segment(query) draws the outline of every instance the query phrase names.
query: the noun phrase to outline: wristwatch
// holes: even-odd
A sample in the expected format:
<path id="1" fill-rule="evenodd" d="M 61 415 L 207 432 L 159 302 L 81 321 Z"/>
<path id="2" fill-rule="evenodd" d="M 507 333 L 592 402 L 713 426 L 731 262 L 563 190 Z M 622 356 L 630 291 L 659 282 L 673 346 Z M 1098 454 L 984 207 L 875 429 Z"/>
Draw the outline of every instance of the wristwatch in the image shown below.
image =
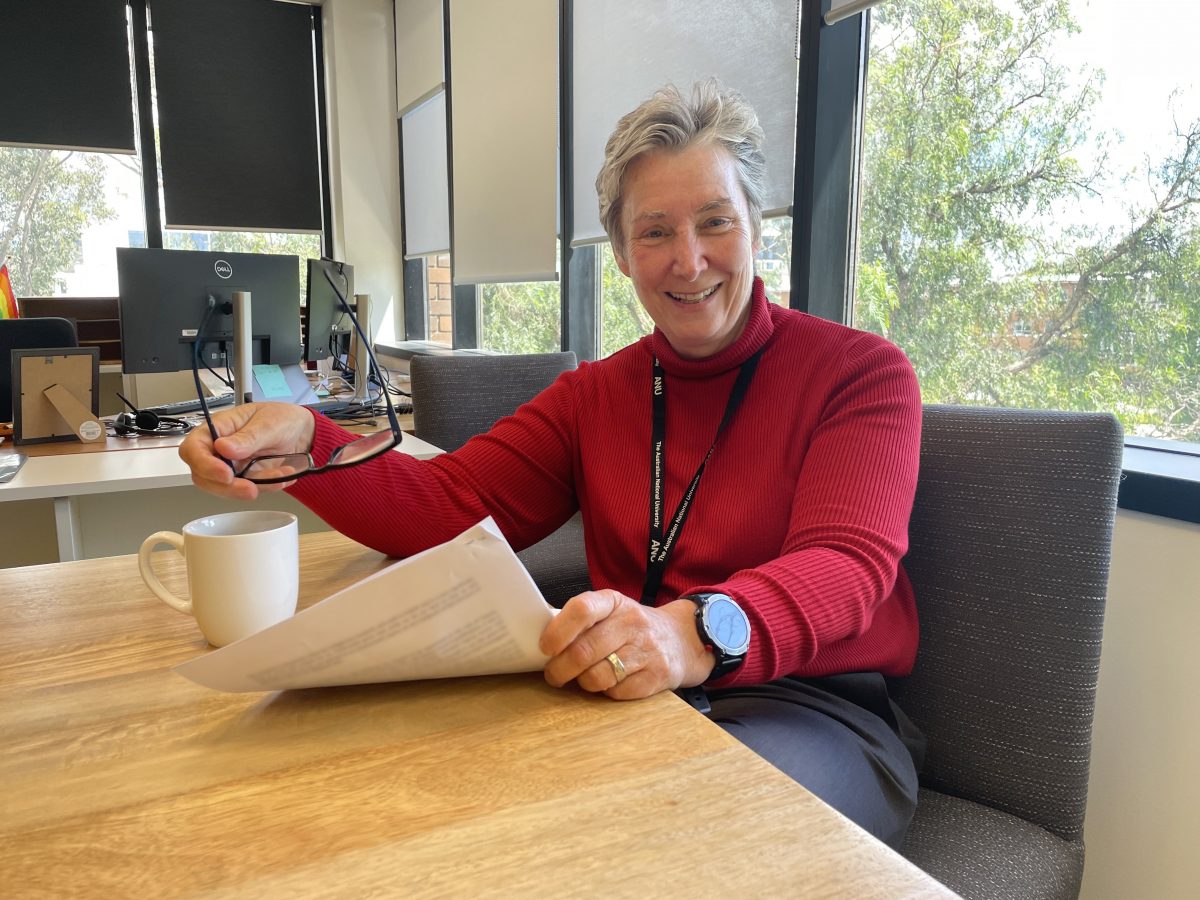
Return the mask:
<path id="1" fill-rule="evenodd" d="M 713 652 L 717 662 L 707 680 L 716 679 L 733 671 L 741 665 L 749 649 L 751 632 L 748 617 L 738 604 L 726 594 L 713 592 L 704 592 L 684 596 L 698 605 L 695 615 L 698 634 L 702 643 Z"/>

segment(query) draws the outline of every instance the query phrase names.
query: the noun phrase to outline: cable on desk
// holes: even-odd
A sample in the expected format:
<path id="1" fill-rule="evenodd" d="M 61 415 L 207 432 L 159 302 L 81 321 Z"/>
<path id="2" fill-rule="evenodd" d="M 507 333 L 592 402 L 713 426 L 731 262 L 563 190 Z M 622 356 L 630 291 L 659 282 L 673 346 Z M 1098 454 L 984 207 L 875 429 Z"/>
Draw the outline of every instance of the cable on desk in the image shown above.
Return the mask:
<path id="1" fill-rule="evenodd" d="M 384 382 L 381 386 L 373 373 L 369 373 L 369 380 L 370 384 L 379 386 L 385 389 L 393 396 L 411 397 L 411 393 L 400 388 L 392 383 L 390 371 L 385 368 L 381 367 L 380 372 Z M 357 372 L 350 368 L 337 357 L 333 357 L 333 366 L 335 371 L 341 373 L 339 377 L 348 384 L 353 386 L 356 382 Z"/>

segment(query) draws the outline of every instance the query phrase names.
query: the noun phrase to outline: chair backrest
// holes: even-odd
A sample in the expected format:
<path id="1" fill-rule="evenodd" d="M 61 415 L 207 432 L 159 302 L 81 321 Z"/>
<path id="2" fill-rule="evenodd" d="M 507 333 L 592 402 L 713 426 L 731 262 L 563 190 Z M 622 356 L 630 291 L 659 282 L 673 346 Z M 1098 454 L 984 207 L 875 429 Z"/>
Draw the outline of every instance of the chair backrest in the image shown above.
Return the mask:
<path id="1" fill-rule="evenodd" d="M 79 346 L 75 326 L 67 319 L 56 317 L 36 317 L 34 318 L 0 319 L 0 422 L 10 422 L 13 418 L 12 350 L 72 348 Z"/>
<path id="2" fill-rule="evenodd" d="M 565 352 L 523 355 L 434 356 L 414 356 L 410 363 L 414 435 L 446 451 L 456 450 L 472 436 L 485 432 L 499 419 L 510 414 L 553 382 L 561 372 L 577 368 L 575 352 Z"/>
<path id="3" fill-rule="evenodd" d="M 921 783 L 927 787 L 1011 813 L 1073 841 L 1082 833 L 1111 541 L 1122 456 L 1122 428 L 1112 415 L 1101 414 L 927 406 L 924 413 L 920 470 L 905 566 L 914 588 L 922 631 L 914 673 L 893 683 L 897 701 L 926 734 L 929 744 Z"/>

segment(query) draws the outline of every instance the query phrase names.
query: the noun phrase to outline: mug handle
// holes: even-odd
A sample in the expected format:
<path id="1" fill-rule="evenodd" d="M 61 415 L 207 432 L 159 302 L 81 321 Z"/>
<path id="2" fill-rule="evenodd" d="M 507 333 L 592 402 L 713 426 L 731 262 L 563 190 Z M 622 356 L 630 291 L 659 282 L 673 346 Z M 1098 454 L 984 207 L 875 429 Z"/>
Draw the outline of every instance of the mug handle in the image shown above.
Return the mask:
<path id="1" fill-rule="evenodd" d="M 153 570 L 151 560 L 151 552 L 159 544 L 169 544 L 186 558 L 182 535 L 172 532 L 162 531 L 150 535 L 141 545 L 138 555 L 138 564 L 140 573 L 146 584 L 155 595 L 165 603 L 178 611 L 189 615 L 193 614 L 192 601 L 181 599 L 170 593 L 162 584 L 158 576 Z"/>

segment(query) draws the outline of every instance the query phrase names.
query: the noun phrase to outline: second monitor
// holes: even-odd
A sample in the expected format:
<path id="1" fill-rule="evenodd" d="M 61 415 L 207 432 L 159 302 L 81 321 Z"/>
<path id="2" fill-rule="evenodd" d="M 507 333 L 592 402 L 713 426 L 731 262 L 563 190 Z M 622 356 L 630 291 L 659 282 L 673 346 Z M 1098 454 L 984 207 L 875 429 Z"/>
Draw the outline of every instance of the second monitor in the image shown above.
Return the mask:
<path id="1" fill-rule="evenodd" d="M 308 259 L 307 264 L 307 279 L 305 329 L 305 359 L 310 362 L 318 362 L 331 356 L 344 362 L 348 351 L 352 326 L 329 279 L 331 278 L 348 302 L 353 304 L 353 266 L 329 259 Z"/>

